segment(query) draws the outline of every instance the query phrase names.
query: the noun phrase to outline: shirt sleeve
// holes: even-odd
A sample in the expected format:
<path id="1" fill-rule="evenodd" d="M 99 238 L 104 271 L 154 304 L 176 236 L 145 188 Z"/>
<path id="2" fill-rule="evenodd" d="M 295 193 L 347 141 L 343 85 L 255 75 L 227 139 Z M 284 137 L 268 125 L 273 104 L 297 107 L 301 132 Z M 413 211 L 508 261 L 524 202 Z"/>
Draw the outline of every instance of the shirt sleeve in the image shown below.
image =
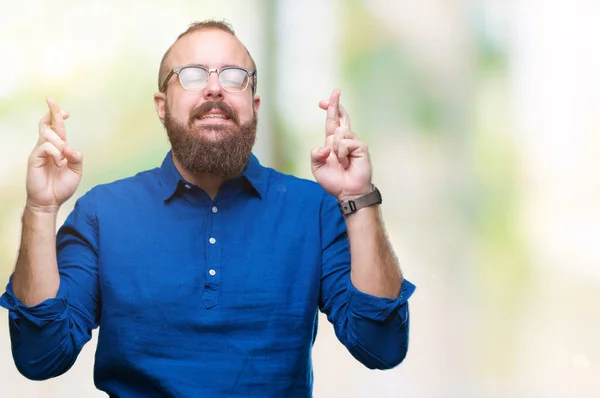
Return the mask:
<path id="1" fill-rule="evenodd" d="M 409 332 L 409 311 L 408 300 L 414 291 L 416 286 L 404 279 L 398 298 L 394 299 L 377 297 L 361 292 L 354 287 L 350 279 L 350 251 L 345 220 L 333 198 L 323 207 L 321 221 L 322 263 L 321 288 L 319 306 L 333 325 L 337 337 L 355 358 L 370 369 L 390 369 L 402 362 L 408 350 Z"/>
<path id="2" fill-rule="evenodd" d="M 60 277 L 60 286 L 56 297 L 44 301 L 34 306 L 27 306 L 19 301 L 12 290 L 12 276 L 5 292 L 0 298 L 0 306 L 9 309 L 9 328 L 13 358 L 17 368 L 25 377 L 35 380 L 42 380 L 57 376 L 67 371 L 74 363 L 84 344 L 90 340 L 92 330 L 98 326 L 100 310 L 97 270 L 97 226 L 89 198 L 83 197 L 76 203 L 75 207 L 57 234 L 57 258 Z"/>

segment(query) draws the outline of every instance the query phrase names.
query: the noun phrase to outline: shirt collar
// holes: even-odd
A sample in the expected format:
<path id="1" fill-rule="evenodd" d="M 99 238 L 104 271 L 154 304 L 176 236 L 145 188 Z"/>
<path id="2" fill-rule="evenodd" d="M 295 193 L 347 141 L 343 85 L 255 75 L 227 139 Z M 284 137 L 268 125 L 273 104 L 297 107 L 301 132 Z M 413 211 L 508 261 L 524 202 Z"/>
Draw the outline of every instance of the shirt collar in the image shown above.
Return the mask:
<path id="1" fill-rule="evenodd" d="M 252 153 L 241 175 L 247 180 L 254 189 L 261 199 L 265 197 L 266 191 L 266 187 L 267 169 L 259 163 L 258 158 Z"/>
<path id="2" fill-rule="evenodd" d="M 165 201 L 171 198 L 175 193 L 180 184 L 186 182 L 173 163 L 172 155 L 172 151 L 169 151 L 163 161 L 158 173 L 161 186 L 162 196 Z M 255 155 L 251 154 L 250 158 L 241 174 L 234 178 L 244 178 L 258 195 L 262 199 L 266 191 L 266 168 L 261 165 Z"/>

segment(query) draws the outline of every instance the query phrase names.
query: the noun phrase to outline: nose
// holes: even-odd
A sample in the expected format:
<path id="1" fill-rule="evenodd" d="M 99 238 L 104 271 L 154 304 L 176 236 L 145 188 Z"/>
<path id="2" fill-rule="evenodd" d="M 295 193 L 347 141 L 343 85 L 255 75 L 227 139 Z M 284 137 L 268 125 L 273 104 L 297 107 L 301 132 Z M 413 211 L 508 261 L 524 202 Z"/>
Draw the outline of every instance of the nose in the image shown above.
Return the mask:
<path id="1" fill-rule="evenodd" d="M 219 80 L 218 72 L 214 69 L 210 69 L 208 73 L 208 79 L 207 84 L 204 90 L 204 97 L 207 99 L 214 99 L 216 98 L 221 99 L 223 96 L 223 90 Z"/>

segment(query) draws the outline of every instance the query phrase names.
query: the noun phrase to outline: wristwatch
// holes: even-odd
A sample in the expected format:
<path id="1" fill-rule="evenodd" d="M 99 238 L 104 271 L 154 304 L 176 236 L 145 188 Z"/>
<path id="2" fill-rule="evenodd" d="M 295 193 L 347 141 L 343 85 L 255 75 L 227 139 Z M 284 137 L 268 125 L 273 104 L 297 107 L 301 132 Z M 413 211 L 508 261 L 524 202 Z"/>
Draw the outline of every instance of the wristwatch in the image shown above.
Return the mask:
<path id="1" fill-rule="evenodd" d="M 352 200 L 337 203 L 343 215 L 347 215 L 352 213 L 362 208 L 377 204 L 382 204 L 382 197 L 380 192 L 378 188 L 373 185 L 373 191 L 365 195 Z"/>

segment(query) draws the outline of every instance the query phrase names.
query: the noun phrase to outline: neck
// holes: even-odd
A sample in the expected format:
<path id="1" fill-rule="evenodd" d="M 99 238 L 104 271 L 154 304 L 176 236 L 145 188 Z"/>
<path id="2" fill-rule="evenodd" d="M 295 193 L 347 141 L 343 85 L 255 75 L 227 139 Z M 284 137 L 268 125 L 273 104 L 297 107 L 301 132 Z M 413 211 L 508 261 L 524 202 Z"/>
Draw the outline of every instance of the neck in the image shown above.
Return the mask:
<path id="1" fill-rule="evenodd" d="M 212 174 L 202 173 L 193 173 L 184 168 L 175 156 L 172 155 L 173 162 L 175 166 L 185 180 L 197 186 L 206 192 L 212 200 L 214 199 L 218 193 L 221 186 L 224 182 L 234 176 L 224 177 Z"/>

